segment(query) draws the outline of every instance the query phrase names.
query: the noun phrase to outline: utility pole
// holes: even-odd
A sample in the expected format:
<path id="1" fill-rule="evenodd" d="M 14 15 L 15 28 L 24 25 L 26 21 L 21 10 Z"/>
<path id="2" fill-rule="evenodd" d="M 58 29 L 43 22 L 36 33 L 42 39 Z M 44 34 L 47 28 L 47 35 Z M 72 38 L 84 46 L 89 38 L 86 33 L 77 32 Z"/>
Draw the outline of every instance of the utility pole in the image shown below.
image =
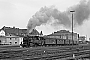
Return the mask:
<path id="1" fill-rule="evenodd" d="M 71 10 L 73 11 L 69 11 L 72 13 L 72 47 L 74 43 L 73 40 L 73 13 L 76 11 Z"/>

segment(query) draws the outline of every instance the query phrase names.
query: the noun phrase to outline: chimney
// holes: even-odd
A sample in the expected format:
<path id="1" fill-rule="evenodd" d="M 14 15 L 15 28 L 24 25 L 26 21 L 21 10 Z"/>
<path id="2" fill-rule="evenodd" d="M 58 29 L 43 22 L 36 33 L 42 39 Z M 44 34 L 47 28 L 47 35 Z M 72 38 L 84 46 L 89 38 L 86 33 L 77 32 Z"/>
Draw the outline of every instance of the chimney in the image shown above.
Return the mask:
<path id="1" fill-rule="evenodd" d="M 79 39 L 79 33 L 78 35 L 78 41 Z"/>
<path id="2" fill-rule="evenodd" d="M 12 27 L 15 29 L 15 26 Z"/>
<path id="3" fill-rule="evenodd" d="M 42 31 L 41 30 L 40 35 L 43 35 Z"/>

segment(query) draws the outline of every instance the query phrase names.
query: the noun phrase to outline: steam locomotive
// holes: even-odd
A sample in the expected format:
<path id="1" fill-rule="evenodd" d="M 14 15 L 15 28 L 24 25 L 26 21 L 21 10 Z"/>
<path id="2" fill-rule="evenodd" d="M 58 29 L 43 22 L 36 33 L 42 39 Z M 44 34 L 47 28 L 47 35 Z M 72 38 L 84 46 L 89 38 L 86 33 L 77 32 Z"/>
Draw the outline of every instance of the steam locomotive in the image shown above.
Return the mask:
<path id="1" fill-rule="evenodd" d="M 71 44 L 76 45 L 78 44 L 78 41 L 74 41 L 73 39 L 73 41 L 68 39 L 64 39 L 56 38 L 49 38 L 46 36 L 25 36 L 23 39 L 23 43 L 20 45 L 23 47 L 29 47 L 42 46 L 54 46 L 67 45 L 73 45 Z"/>
<path id="2" fill-rule="evenodd" d="M 23 43 L 20 45 L 23 47 L 29 47 L 42 46 L 44 43 L 44 38 L 39 36 L 32 36 L 34 35 L 30 36 L 28 36 L 28 35 L 23 38 Z"/>

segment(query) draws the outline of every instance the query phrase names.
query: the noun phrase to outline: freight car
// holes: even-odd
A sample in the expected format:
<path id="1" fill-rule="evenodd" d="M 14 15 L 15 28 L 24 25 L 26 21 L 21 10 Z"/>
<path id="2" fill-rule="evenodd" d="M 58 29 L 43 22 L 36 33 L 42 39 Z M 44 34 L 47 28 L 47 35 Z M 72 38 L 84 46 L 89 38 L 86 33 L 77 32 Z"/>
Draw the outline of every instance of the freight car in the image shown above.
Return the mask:
<path id="1" fill-rule="evenodd" d="M 45 38 L 45 44 L 43 45 L 48 46 L 56 46 L 69 45 L 73 45 L 71 44 L 75 45 L 78 45 L 78 41 L 74 40 L 74 41 L 68 39 L 64 39 L 54 38 Z"/>

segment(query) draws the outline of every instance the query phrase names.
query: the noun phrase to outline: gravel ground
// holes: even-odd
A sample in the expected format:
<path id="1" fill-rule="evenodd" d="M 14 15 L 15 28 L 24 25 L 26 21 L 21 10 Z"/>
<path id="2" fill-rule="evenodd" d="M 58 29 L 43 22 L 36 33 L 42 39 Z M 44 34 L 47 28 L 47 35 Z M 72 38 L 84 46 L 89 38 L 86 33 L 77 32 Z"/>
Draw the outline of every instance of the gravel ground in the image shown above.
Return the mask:
<path id="1" fill-rule="evenodd" d="M 52 47 L 33 47 L 35 48 L 32 47 L 28 48 L 24 48 L 17 46 L 0 46 L 0 59 L 3 60 L 20 60 L 24 59 L 28 60 L 28 58 L 37 58 L 35 57 L 45 56 L 49 56 L 51 54 L 52 55 L 56 53 L 61 53 L 65 51 L 69 51 L 70 50 L 71 52 L 71 48 L 73 50 L 79 47 L 80 48 L 79 51 L 81 49 L 82 51 L 82 46 L 86 46 L 83 48 L 87 48 L 87 46 L 90 46 L 90 45 L 80 45 L 76 46 L 73 46 L 73 49 L 72 46 L 64 46 L 60 47 L 62 46 Z M 29 59 L 29 60 L 30 60 L 31 59 Z"/>

